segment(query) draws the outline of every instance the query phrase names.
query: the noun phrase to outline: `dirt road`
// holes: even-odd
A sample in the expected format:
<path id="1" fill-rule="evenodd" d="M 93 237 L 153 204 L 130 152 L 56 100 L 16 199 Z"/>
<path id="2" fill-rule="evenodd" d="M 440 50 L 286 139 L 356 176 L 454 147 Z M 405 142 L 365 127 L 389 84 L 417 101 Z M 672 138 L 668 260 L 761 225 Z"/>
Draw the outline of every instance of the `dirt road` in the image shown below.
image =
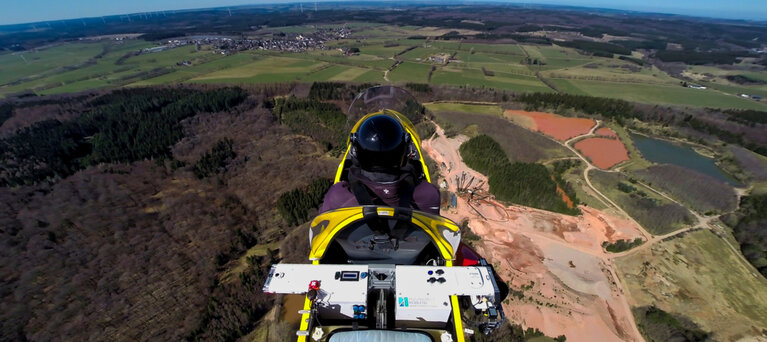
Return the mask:
<path id="1" fill-rule="evenodd" d="M 607 214 L 594 208 L 582 207 L 583 215 L 576 217 L 520 206 L 506 206 L 490 198 L 481 201 L 473 200 L 468 196 L 458 196 L 457 207 L 442 213 L 457 222 L 467 220 L 473 232 L 482 238 L 478 248 L 498 269 L 504 280 L 508 281 L 513 289 L 521 290 L 525 294 L 512 298 L 504 307 L 510 319 L 526 327 L 538 328 L 549 336 L 566 335 L 569 341 L 641 341 L 642 337 L 636 327 L 631 310 L 609 256 L 601 248 L 602 241 L 615 241 L 619 239 L 632 239 L 644 234 L 640 227 L 628 219 Z M 447 188 L 453 193 L 457 192 L 456 176 L 474 177 L 478 182 L 484 181 L 482 188 L 487 188 L 486 177 L 467 167 L 459 155 L 459 145 L 468 139 L 463 136 L 448 139 L 441 128 L 437 126 L 437 133 L 430 139 L 423 142 L 423 148 L 440 166 L 441 175 L 447 180 Z"/>

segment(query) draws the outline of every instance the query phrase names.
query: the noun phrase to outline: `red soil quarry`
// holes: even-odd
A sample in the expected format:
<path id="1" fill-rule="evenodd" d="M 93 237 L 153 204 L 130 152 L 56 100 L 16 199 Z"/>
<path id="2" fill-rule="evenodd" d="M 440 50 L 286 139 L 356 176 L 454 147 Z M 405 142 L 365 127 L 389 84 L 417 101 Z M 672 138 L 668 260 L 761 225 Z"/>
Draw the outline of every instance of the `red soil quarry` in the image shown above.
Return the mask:
<path id="1" fill-rule="evenodd" d="M 604 127 L 599 129 L 595 132 L 596 135 L 601 136 L 607 137 L 618 138 L 617 134 L 612 130 L 610 128 Z"/>
<path id="2" fill-rule="evenodd" d="M 506 110 L 505 115 L 520 125 L 531 130 L 537 131 L 561 141 L 565 141 L 571 138 L 588 133 L 595 123 L 594 120 L 581 118 L 572 118 L 564 117 L 554 114 L 542 112 L 532 112 L 516 110 Z"/>
<path id="3" fill-rule="evenodd" d="M 478 253 L 497 266 L 496 270 L 501 278 L 515 289 L 525 286 L 534 287 L 524 293 L 524 298 L 510 296 L 503 306 L 509 320 L 526 328 L 537 328 L 549 336 L 567 335 L 567 341 L 580 342 L 603 341 L 643 341 L 632 316 L 628 297 L 623 294 L 623 286 L 616 274 L 610 257 L 601 246 L 602 241 L 614 242 L 620 239 L 632 239 L 642 236 L 641 230 L 633 221 L 584 206 L 579 206 L 583 215 L 571 216 L 515 205 L 507 206 L 492 199 L 470 200 L 471 194 L 457 196 L 457 206 L 442 211 L 442 215 L 456 222 L 468 220 L 470 229 L 481 238 L 475 246 Z M 437 127 L 435 136 L 423 142 L 423 151 L 436 161 L 445 182 L 446 191 L 457 192 L 456 176 L 474 177 L 482 182 L 481 190 L 488 191 L 487 178 L 466 166 L 458 153 L 458 147 L 468 138 L 461 135 L 448 139 L 441 128 Z"/>
<path id="4" fill-rule="evenodd" d="M 623 161 L 629 160 L 628 152 L 622 142 L 618 139 L 598 138 L 588 138 L 577 142 L 574 146 L 579 151 L 585 156 L 589 158 L 594 165 L 602 169 L 607 169 Z"/>

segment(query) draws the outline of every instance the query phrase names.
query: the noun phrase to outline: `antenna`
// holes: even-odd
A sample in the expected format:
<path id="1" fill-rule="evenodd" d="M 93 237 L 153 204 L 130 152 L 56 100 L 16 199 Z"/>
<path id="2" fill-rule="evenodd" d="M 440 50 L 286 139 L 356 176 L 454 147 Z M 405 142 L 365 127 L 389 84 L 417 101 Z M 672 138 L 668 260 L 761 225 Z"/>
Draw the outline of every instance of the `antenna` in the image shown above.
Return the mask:
<path id="1" fill-rule="evenodd" d="M 317 1 L 315 1 L 314 5 L 314 9 L 316 13 L 317 11 Z"/>
<path id="2" fill-rule="evenodd" d="M 303 12 L 303 10 L 302 3 L 300 3 L 300 10 L 302 14 Z"/>
<path id="3" fill-rule="evenodd" d="M 230 18 L 232 15 L 231 10 L 228 8 L 227 8 Z"/>

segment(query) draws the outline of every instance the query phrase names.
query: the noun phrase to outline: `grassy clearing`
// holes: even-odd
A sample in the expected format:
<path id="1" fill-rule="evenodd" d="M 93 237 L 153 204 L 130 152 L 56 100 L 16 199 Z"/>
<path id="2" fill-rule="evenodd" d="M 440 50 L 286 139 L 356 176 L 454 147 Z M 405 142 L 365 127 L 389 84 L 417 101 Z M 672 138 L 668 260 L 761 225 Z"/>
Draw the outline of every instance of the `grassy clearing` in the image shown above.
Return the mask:
<path id="1" fill-rule="evenodd" d="M 618 271 L 632 299 L 639 306 L 654 305 L 665 311 L 690 318 L 704 330 L 713 332 L 715 340 L 736 340 L 750 336 L 759 336 L 761 329 L 767 329 L 767 280 L 760 276 L 756 278 L 748 268 L 744 267 L 733 252 L 722 240 L 707 229 L 686 234 L 682 237 L 663 242 L 652 247 L 627 256 L 616 259 Z"/>
<path id="2" fill-rule="evenodd" d="M 481 70 L 475 69 L 461 69 L 450 67 L 443 67 L 436 70 L 432 77 L 431 83 L 438 84 L 448 84 L 460 86 L 468 86 L 510 90 L 522 92 L 549 92 L 553 91 L 535 77 L 528 76 L 524 76 L 498 72 L 493 76 L 485 76 Z"/>
<path id="3" fill-rule="evenodd" d="M 729 108 L 767 110 L 767 104 L 745 99 L 732 95 L 724 94 L 715 90 L 699 90 L 682 87 L 678 85 L 665 85 L 596 81 L 582 80 L 576 80 L 552 79 L 557 86 L 563 85 L 562 90 L 575 88 L 579 90 L 573 94 L 583 94 L 593 96 L 616 98 L 643 103 L 673 105 L 680 105 L 696 107 Z"/>
<path id="4" fill-rule="evenodd" d="M 383 77 L 383 72 L 376 70 L 369 70 L 355 78 L 353 81 L 357 82 L 366 83 L 384 83 L 385 81 Z"/>
<path id="5" fill-rule="evenodd" d="M 483 114 L 498 116 L 503 116 L 503 110 L 499 106 L 495 105 L 487 105 L 467 104 L 459 103 L 441 102 L 439 103 L 427 103 L 423 105 L 427 108 L 432 111 L 455 111 L 468 113 Z"/>
<path id="6" fill-rule="evenodd" d="M 660 84 L 679 85 L 679 80 L 671 77 L 664 72 L 654 67 L 640 67 L 632 63 L 616 59 L 600 58 L 596 58 L 592 61 L 582 65 L 560 69 L 544 71 L 543 75 L 549 78 L 580 79 L 596 79 L 602 81 L 627 82 Z"/>
<path id="7" fill-rule="evenodd" d="M 660 196 L 649 189 L 639 184 L 632 184 L 624 174 L 591 170 L 589 176 L 593 185 L 602 193 L 616 203 L 653 235 L 663 235 L 688 226 L 696 221 L 689 210 Z M 619 184 L 629 185 L 635 189 L 629 193 L 619 189 Z"/>
<path id="8" fill-rule="evenodd" d="M 154 78 L 144 80 L 131 84 L 135 86 L 144 85 L 153 85 L 160 84 L 175 83 L 204 75 L 210 73 L 245 65 L 254 61 L 254 56 L 247 54 L 237 54 L 233 55 L 217 58 L 207 62 L 199 64 L 194 64 L 189 67 L 180 67 L 174 72 Z"/>
<path id="9" fill-rule="evenodd" d="M 382 44 L 383 45 L 373 45 L 363 46 L 359 47 L 361 55 L 369 55 L 376 56 L 382 58 L 391 58 L 402 51 L 408 47 L 401 45 L 390 47 L 386 47 Z"/>
<path id="10" fill-rule="evenodd" d="M 393 82 L 405 82 L 428 83 L 428 75 L 432 67 L 430 64 L 424 64 L 408 62 L 403 62 L 388 74 L 388 78 Z"/>
<path id="11" fill-rule="evenodd" d="M 515 55 L 517 59 L 525 56 L 524 51 L 516 44 L 492 44 L 470 43 L 462 43 L 460 46 L 460 50 L 465 51 L 485 52 L 512 55 Z"/>
<path id="12" fill-rule="evenodd" d="M 484 67 L 488 70 L 496 72 L 503 72 L 533 76 L 536 74 L 532 71 L 530 71 L 526 65 L 520 64 L 523 58 L 522 56 L 515 56 L 487 53 L 473 53 L 462 51 L 457 53 L 455 57 L 459 62 L 451 62 L 451 66 L 462 67 L 474 69 L 480 69 Z"/>

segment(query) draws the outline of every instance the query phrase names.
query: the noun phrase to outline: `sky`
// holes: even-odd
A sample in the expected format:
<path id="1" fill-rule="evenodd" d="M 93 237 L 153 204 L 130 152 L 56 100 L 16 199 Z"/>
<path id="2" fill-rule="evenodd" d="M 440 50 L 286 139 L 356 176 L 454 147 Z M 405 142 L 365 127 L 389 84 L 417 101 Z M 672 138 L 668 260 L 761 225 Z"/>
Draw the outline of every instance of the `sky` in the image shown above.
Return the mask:
<path id="1" fill-rule="evenodd" d="M 0 0 L 0 25 L 67 19 L 168 10 L 232 6 L 255 4 L 297 2 L 297 0 L 272 0 L 268 1 L 248 0 L 100 0 Z M 544 0 L 502 1 L 494 0 L 499 2 L 564 5 L 618 9 L 648 12 L 668 13 L 732 19 L 767 20 L 767 0 L 597 0 Z M 304 1 L 305 4 L 313 5 L 314 1 Z M 320 0 L 318 5 L 329 0 Z"/>

